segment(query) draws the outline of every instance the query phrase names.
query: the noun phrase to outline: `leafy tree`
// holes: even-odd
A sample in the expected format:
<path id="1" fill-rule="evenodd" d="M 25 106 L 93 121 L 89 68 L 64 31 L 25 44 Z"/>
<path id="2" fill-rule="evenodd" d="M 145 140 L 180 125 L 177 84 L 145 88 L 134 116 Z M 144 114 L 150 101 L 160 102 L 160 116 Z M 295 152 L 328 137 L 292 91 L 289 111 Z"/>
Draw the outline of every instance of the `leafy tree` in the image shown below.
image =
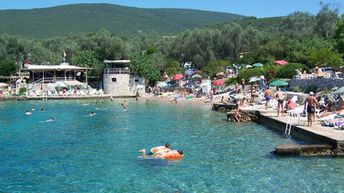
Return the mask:
<path id="1" fill-rule="evenodd" d="M 8 59 L 3 59 L 5 60 L 0 60 L 0 75 L 7 76 L 14 74 L 16 71 L 16 67 L 14 63 L 13 61 L 12 63 L 12 61 Z"/>
<path id="2" fill-rule="evenodd" d="M 101 75 L 104 68 L 104 64 L 97 59 L 94 51 L 86 50 L 81 50 L 83 51 L 78 51 L 74 53 L 71 59 L 71 63 L 78 66 L 87 67 L 93 68 L 93 71 L 91 73 L 91 75 Z"/>
<path id="3" fill-rule="evenodd" d="M 337 23 L 336 25 L 335 36 L 336 47 L 340 53 L 344 54 L 344 14 L 343 14 L 340 19 Z"/>
<path id="4" fill-rule="evenodd" d="M 146 55 L 135 55 L 130 58 L 131 60 L 130 66 L 129 66 L 133 74 L 146 78 L 146 79 L 150 85 L 155 84 L 161 78 L 159 69 L 153 65 L 153 64 L 150 58 Z"/>
<path id="5" fill-rule="evenodd" d="M 338 14 L 339 10 L 338 8 L 332 9 L 331 9 L 329 4 L 326 4 L 322 2 L 320 3 L 321 9 L 316 16 L 316 20 L 317 22 L 316 26 L 316 30 L 321 37 L 326 38 L 332 37 L 334 33 L 334 29 L 335 25 L 338 20 Z"/>
<path id="6" fill-rule="evenodd" d="M 167 75 L 171 77 L 172 76 L 175 74 L 183 73 L 184 71 L 184 69 L 178 61 L 174 60 L 169 60 L 166 65 L 165 68 L 165 72 L 166 70 Z"/>
<path id="7" fill-rule="evenodd" d="M 313 65 L 309 67 L 322 66 L 326 66 L 337 67 L 343 65 L 343 60 L 339 54 L 327 48 L 322 48 L 324 49 L 316 50 L 312 50 L 311 54 L 310 52 L 309 60 Z"/>
<path id="8" fill-rule="evenodd" d="M 218 73 L 223 71 L 225 67 L 229 65 L 229 62 L 227 61 L 221 60 L 217 60 L 215 61 L 210 61 L 207 65 L 202 68 L 202 71 L 206 73 L 211 77 L 215 76 Z"/>
<path id="9" fill-rule="evenodd" d="M 289 63 L 288 65 L 284 66 L 277 70 L 276 75 L 277 78 L 292 78 L 297 74 L 296 71 L 298 68 L 302 73 L 304 70 L 308 70 L 307 66 L 303 65 L 305 64 L 293 63 Z"/>
<path id="10" fill-rule="evenodd" d="M 280 30 L 282 30 L 286 37 L 289 38 L 303 39 L 305 37 L 311 37 L 313 34 L 314 28 L 316 24 L 316 22 L 314 16 L 313 16 L 308 13 L 299 12 L 295 12 L 282 19 Z"/>
<path id="11" fill-rule="evenodd" d="M 238 82 L 239 82 L 243 79 L 247 81 L 252 77 L 255 76 L 259 77 L 260 76 L 265 74 L 265 72 L 263 68 L 251 68 L 249 69 L 242 69 L 238 72 L 237 81 Z"/>

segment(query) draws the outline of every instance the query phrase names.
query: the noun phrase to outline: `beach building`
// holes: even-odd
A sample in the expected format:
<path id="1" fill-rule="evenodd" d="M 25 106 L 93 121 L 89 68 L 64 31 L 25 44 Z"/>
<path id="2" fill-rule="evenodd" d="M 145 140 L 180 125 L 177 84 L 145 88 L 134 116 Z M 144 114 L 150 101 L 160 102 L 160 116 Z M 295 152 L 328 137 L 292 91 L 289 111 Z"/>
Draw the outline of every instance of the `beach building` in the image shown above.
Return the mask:
<path id="1" fill-rule="evenodd" d="M 105 60 L 106 67 L 103 73 L 103 85 L 105 94 L 109 94 L 115 96 L 135 96 L 138 92 L 140 96 L 145 93 L 145 79 L 131 74 L 129 67 L 130 60 Z"/>
<path id="2" fill-rule="evenodd" d="M 64 62 L 58 65 L 43 65 L 25 64 L 19 74 L 29 74 L 29 78 L 27 79 L 23 77 L 19 78 L 16 82 L 16 94 L 20 94 L 24 87 L 25 88 L 27 96 L 38 96 L 46 94 L 47 95 L 62 95 L 59 91 L 63 91 L 63 95 L 70 95 L 74 94 L 85 95 L 89 95 L 93 89 L 88 85 L 88 81 L 87 72 L 92 68 L 69 65 L 69 63 Z"/>

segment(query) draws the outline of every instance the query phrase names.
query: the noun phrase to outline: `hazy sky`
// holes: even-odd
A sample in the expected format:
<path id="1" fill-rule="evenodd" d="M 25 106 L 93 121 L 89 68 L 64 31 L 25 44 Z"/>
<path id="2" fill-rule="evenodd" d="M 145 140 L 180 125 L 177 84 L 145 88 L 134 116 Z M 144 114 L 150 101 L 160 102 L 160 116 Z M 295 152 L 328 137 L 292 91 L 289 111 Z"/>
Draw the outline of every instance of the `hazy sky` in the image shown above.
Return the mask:
<path id="1" fill-rule="evenodd" d="M 240 14 L 247 16 L 265 17 L 280 16 L 284 16 L 296 11 L 301 11 L 316 14 L 320 8 L 320 0 L 101 0 L 103 1 L 97 0 L 0 0 L 0 9 L 24 9 L 48 7 L 59 5 L 82 3 L 106 3 L 115 4 L 145 8 L 183 8 L 207 10 Z M 344 5 L 344 1 L 336 0 L 322 0 L 323 2 L 335 5 L 339 4 L 341 2 L 340 7 L 341 5 L 340 13 L 343 14 Z"/>

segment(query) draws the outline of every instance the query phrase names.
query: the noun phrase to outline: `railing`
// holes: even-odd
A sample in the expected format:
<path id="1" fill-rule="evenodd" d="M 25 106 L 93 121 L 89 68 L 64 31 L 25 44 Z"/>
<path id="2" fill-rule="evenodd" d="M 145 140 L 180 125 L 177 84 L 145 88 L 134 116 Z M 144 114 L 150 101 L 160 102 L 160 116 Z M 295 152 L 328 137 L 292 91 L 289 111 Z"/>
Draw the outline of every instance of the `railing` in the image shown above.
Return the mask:
<path id="1" fill-rule="evenodd" d="M 104 70 L 104 74 L 130 74 L 130 70 L 129 69 L 121 68 L 105 68 Z"/>
<path id="2" fill-rule="evenodd" d="M 50 83 L 54 83 L 58 81 L 73 81 L 76 79 L 73 77 L 46 77 L 43 79 L 44 78 L 40 79 L 39 79 L 29 84 L 28 83 L 27 90 L 28 91 L 30 91 L 40 89 L 43 84 Z"/>

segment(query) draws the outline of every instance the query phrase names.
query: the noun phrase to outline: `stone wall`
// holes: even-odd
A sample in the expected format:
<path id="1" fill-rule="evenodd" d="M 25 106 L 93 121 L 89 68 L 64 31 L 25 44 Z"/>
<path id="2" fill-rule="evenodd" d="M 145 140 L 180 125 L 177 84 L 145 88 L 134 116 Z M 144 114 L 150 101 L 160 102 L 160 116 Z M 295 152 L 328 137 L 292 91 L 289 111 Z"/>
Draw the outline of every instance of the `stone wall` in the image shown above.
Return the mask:
<path id="1" fill-rule="evenodd" d="M 323 89 L 327 88 L 328 89 L 332 89 L 333 87 L 337 87 L 339 88 L 344 86 L 344 79 L 325 78 L 321 78 L 317 79 L 291 79 L 289 83 L 289 90 L 293 90 L 294 88 L 298 86 L 299 87 L 302 89 L 304 89 L 308 86 L 314 85 L 317 86 L 318 89 Z"/>

